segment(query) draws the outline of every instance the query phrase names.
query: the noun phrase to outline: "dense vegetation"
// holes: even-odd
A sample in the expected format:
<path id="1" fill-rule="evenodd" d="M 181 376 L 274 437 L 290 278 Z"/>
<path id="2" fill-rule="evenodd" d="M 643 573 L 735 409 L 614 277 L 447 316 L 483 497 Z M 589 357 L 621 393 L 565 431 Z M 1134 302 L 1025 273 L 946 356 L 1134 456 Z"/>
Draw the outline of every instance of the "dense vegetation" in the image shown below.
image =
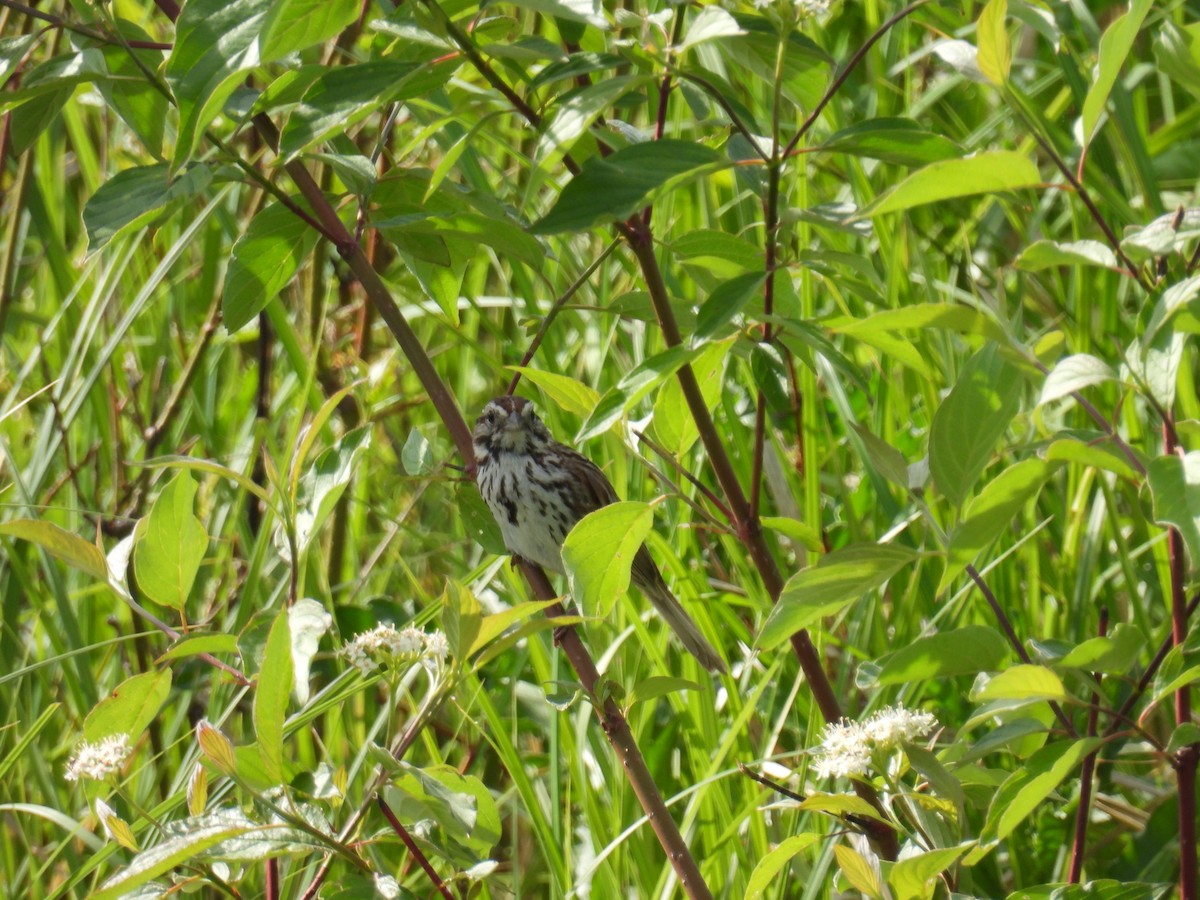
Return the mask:
<path id="1" fill-rule="evenodd" d="M 0 657 L 0 895 L 10 897 L 213 895 L 283 897 L 449 896 L 996 897 L 1196 897 L 1197 726 L 1190 702 L 1200 663 L 1193 615 L 1200 567 L 1200 202 L 1200 16 L 1181 0 L 878 3 L 509 0 L 484 7 L 455 0 L 190 0 L 0 3 L 2 245 L 0 249 Z M 553 433 L 600 465 L 624 501 L 585 519 L 566 541 L 567 578 L 513 564 L 475 487 L 469 422 L 516 378 Z M 642 540 L 731 672 L 707 674 L 627 586 L 632 552 Z"/>

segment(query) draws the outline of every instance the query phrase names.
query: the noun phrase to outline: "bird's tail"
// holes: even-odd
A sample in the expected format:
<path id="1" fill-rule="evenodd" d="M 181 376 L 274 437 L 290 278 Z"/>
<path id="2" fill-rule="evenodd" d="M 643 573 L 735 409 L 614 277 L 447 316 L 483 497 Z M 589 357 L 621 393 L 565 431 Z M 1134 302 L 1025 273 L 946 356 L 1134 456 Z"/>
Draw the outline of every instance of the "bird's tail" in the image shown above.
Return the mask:
<path id="1" fill-rule="evenodd" d="M 727 671 L 725 662 L 703 635 L 691 617 L 660 578 L 644 586 L 642 590 L 687 650 L 709 671 L 723 673 Z"/>

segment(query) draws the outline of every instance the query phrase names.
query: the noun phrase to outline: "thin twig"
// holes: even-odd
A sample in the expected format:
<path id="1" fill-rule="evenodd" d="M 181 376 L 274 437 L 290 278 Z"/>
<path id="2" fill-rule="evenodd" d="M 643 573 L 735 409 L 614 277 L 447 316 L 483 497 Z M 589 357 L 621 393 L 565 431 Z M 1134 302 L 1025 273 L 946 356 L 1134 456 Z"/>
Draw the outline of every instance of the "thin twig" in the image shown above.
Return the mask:
<path id="1" fill-rule="evenodd" d="M 833 82 L 786 146 L 782 156 L 790 156 L 795 149 L 798 143 L 813 125 L 825 107 L 841 88 L 849 76 L 873 46 L 880 39 L 894 26 L 930 0 L 916 0 L 885 21 L 851 57 L 844 65 Z"/>
<path id="2" fill-rule="evenodd" d="M 563 307 L 586 282 L 621 242 L 621 238 L 615 238 L 604 250 L 572 284 L 554 302 L 541 323 L 538 330 L 526 351 L 518 367 L 523 368 L 529 364 L 547 333 L 551 324 Z M 516 371 L 506 391 L 510 396 L 515 391 L 521 377 L 521 371 Z"/>
<path id="3" fill-rule="evenodd" d="M 965 571 L 980 590 L 1009 641 L 1023 664 L 1031 665 L 1032 661 L 1003 608 L 974 565 L 967 565 Z M 1075 727 L 1060 705 L 1051 699 L 1048 703 L 1068 734 L 1073 736 L 1077 734 Z"/>
<path id="4" fill-rule="evenodd" d="M 1075 829 L 1072 844 L 1068 881 L 1072 884 L 1079 883 L 1082 872 L 1088 822 L 1091 808 L 1092 784 L 1098 750 L 1094 751 L 1086 756 L 1082 764 L 1080 779 L 1080 795 L 1076 812 Z M 1095 737 L 1099 712 L 1101 673 L 1097 672 L 1093 675 L 1097 686 L 1092 692 L 1086 732 L 1087 738 Z M 1108 607 L 1101 607 L 1098 629 L 1098 636 L 1103 637 L 1107 634 L 1108 618 Z"/>
<path id="5" fill-rule="evenodd" d="M 440 893 L 448 900 L 457 900 L 449 888 L 440 877 L 411 835 L 395 815 L 381 795 L 376 795 L 376 803 L 393 829 L 428 876 Z"/>

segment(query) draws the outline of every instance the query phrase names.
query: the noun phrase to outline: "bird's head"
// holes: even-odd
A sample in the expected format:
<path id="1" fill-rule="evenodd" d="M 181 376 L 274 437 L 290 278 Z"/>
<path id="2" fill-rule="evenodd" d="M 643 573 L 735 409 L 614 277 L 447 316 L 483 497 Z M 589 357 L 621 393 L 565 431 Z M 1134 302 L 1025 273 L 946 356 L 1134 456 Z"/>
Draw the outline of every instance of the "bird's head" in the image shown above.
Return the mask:
<path id="1" fill-rule="evenodd" d="M 531 402 L 521 397 L 505 395 L 489 401 L 482 411 L 472 432 L 477 461 L 496 453 L 527 453 L 550 442 L 551 437 L 547 428 L 538 417 Z"/>

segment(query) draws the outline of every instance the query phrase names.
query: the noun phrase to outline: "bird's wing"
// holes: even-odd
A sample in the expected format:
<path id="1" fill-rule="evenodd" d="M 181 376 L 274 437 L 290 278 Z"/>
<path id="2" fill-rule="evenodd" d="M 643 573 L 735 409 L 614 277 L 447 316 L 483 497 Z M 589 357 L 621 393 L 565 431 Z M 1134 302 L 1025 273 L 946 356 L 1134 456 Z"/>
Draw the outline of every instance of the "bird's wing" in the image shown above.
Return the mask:
<path id="1" fill-rule="evenodd" d="M 585 457 L 564 446 L 562 452 L 573 460 L 572 470 L 578 472 L 579 477 L 574 486 L 580 517 L 590 512 L 618 501 L 618 495 L 600 468 Z"/>

